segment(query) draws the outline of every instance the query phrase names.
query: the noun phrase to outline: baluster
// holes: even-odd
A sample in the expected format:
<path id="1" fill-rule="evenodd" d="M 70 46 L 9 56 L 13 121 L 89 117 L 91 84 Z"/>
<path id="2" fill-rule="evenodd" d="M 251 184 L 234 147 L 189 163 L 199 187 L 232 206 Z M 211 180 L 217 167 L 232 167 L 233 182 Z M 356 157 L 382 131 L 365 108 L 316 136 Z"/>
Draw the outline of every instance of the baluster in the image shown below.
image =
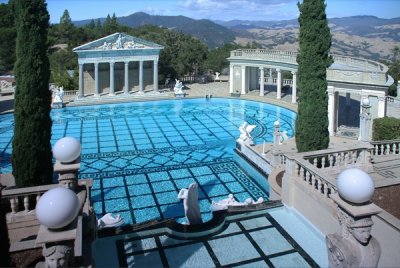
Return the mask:
<path id="1" fill-rule="evenodd" d="M 333 154 L 330 154 L 329 159 L 329 167 L 332 168 L 333 166 L 334 157 Z"/>
<path id="2" fill-rule="evenodd" d="M 29 213 L 29 197 L 27 194 L 24 198 L 24 206 L 26 214 L 28 211 Z"/>
<path id="3" fill-rule="evenodd" d="M 313 164 L 316 168 L 318 163 L 317 162 L 317 158 L 314 158 L 313 160 Z"/>
<path id="4" fill-rule="evenodd" d="M 12 197 L 10 200 L 10 204 L 12 213 L 14 213 L 14 214 L 18 212 L 18 198 L 16 197 Z"/>
<path id="5" fill-rule="evenodd" d="M 328 198 L 329 196 L 328 184 L 326 183 L 324 183 L 324 196 Z"/>
<path id="6" fill-rule="evenodd" d="M 322 182 L 319 178 L 317 181 L 317 189 L 319 193 L 322 193 L 322 184 L 321 186 Z"/>
<path id="7" fill-rule="evenodd" d="M 352 163 L 355 164 L 357 163 L 357 151 L 356 150 L 352 152 Z"/>
<path id="8" fill-rule="evenodd" d="M 324 155 L 321 160 L 321 168 L 324 169 L 325 169 L 325 166 L 326 158 Z"/>
<path id="9" fill-rule="evenodd" d="M 303 180 L 306 180 L 306 177 L 304 175 L 304 169 L 301 165 L 300 168 L 300 174 L 299 172 L 300 178 L 301 176 Z"/>
<path id="10" fill-rule="evenodd" d="M 390 146 L 391 145 L 387 144 L 386 144 L 385 148 L 386 146 L 385 155 L 389 155 L 390 151 Z"/>

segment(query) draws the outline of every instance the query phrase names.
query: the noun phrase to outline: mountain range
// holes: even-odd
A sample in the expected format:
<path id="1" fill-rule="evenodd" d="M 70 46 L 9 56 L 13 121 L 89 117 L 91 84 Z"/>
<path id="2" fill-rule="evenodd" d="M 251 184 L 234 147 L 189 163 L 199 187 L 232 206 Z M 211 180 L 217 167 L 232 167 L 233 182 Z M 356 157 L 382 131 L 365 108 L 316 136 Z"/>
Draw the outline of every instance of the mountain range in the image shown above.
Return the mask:
<path id="1" fill-rule="evenodd" d="M 222 21 L 218 20 L 212 21 L 203 19 L 199 20 L 192 19 L 184 16 L 168 16 L 150 15 L 142 12 L 138 12 L 124 17 L 117 17 L 118 23 L 132 27 L 136 27 L 148 24 L 154 25 L 189 34 L 199 39 L 208 45 L 209 49 L 221 46 L 226 43 L 235 43 L 243 45 L 250 43 L 255 42 L 264 48 L 291 51 L 298 51 L 298 35 L 299 25 L 297 19 L 276 21 L 256 21 L 240 20 Z M 376 60 L 383 59 L 390 59 L 392 56 L 392 51 L 400 42 L 400 17 L 391 19 L 384 19 L 373 16 L 351 16 L 353 17 L 333 18 L 328 19 L 329 26 L 332 34 L 332 45 L 331 52 L 337 54 L 367 58 Z M 74 24 L 78 26 L 87 24 L 91 20 L 75 21 Z M 102 22 L 106 18 L 100 18 Z"/>

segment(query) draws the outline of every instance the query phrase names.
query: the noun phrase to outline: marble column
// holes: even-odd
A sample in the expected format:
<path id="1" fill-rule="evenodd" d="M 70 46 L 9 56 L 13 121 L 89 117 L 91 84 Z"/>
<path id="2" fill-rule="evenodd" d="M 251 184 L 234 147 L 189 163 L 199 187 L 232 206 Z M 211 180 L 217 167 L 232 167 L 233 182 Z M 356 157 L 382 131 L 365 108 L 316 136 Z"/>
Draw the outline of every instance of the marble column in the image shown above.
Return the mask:
<path id="1" fill-rule="evenodd" d="M 124 69 L 125 81 L 124 90 L 124 94 L 129 94 L 129 62 L 124 62 Z"/>
<path id="2" fill-rule="evenodd" d="M 386 113 L 386 96 L 378 96 L 378 118 L 385 117 Z"/>
<path id="3" fill-rule="evenodd" d="M 84 87 L 83 83 L 84 79 L 83 68 L 83 64 L 79 64 L 79 85 L 78 98 L 80 98 L 84 97 Z"/>
<path id="4" fill-rule="evenodd" d="M 99 68 L 99 63 L 94 63 L 95 71 L 95 92 L 94 96 L 96 97 L 100 97 L 99 90 L 99 76 L 98 74 L 99 70 L 98 66 Z"/>
<path id="5" fill-rule="evenodd" d="M 329 134 L 332 136 L 334 136 L 335 132 L 335 117 L 336 113 L 335 97 L 335 91 L 334 87 L 330 86 L 328 86 L 328 122 L 329 120 L 328 126 Z"/>
<path id="6" fill-rule="evenodd" d="M 260 67 L 260 96 L 264 96 L 264 68 L 262 67 Z"/>
<path id="7" fill-rule="evenodd" d="M 281 99 L 282 83 L 282 74 L 280 69 L 276 69 L 277 73 L 277 99 Z"/>
<path id="8" fill-rule="evenodd" d="M 139 92 L 142 93 L 144 92 L 143 77 L 143 61 L 139 61 Z"/>
<path id="9" fill-rule="evenodd" d="M 158 91 L 158 60 L 154 60 L 153 75 L 154 91 Z"/>
<path id="10" fill-rule="evenodd" d="M 110 90 L 109 94 L 110 96 L 114 96 L 115 95 L 114 76 L 114 66 L 115 62 L 111 62 L 109 63 L 110 65 Z"/>
<path id="11" fill-rule="evenodd" d="M 241 78 L 242 78 L 241 81 L 241 94 L 246 94 L 246 66 L 242 65 L 244 66 L 241 66 L 242 73 Z"/>
<path id="12" fill-rule="evenodd" d="M 230 81 L 229 88 L 229 93 L 233 93 L 233 86 L 234 80 L 233 82 L 234 73 L 234 69 L 233 65 L 230 65 L 230 72 L 229 83 Z"/>
<path id="13" fill-rule="evenodd" d="M 292 78 L 292 103 L 296 103 L 297 101 L 297 74 L 294 70 L 292 73 L 293 77 Z"/>

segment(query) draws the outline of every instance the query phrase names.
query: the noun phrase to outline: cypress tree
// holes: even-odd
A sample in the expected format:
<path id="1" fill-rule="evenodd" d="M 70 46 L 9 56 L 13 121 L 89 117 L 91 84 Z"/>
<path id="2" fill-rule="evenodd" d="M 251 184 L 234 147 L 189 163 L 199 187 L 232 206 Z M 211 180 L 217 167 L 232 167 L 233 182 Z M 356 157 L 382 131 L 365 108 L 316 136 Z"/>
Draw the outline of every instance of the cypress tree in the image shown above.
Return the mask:
<path id="1" fill-rule="evenodd" d="M 13 172 L 18 187 L 39 185 L 51 183 L 53 174 L 52 155 L 50 140 L 51 136 L 51 127 L 52 123 L 50 115 L 51 105 L 51 93 L 49 89 L 49 78 L 50 74 L 49 65 L 49 60 L 47 54 L 48 47 L 47 36 L 49 24 L 49 15 L 44 0 L 15 0 L 15 6 L 17 37 L 16 44 L 16 63 L 15 67 L 16 85 L 14 112 L 15 123 L 14 132 L 12 162 Z"/>
<path id="2" fill-rule="evenodd" d="M 326 70 L 333 62 L 332 58 L 329 54 L 331 43 L 331 35 L 326 16 L 325 9 L 326 5 L 324 0 L 304 0 L 303 3 L 298 3 L 300 13 L 299 20 L 300 27 L 299 36 L 299 45 L 300 49 L 297 57 L 298 69 L 298 80 L 299 94 L 298 113 L 296 121 L 296 144 L 299 152 L 318 150 L 328 148 L 329 142 L 328 119 L 328 102 L 327 89 Z"/>

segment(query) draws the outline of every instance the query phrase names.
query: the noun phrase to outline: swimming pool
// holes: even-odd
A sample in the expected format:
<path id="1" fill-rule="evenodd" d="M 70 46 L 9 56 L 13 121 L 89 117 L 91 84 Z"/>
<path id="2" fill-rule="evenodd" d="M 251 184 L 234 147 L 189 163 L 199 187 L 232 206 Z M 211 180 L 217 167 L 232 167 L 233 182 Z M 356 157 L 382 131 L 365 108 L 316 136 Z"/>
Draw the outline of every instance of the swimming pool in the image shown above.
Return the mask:
<path id="1" fill-rule="evenodd" d="M 260 196 L 268 200 L 268 190 L 253 180 L 233 159 L 233 149 L 239 134 L 238 128 L 245 120 L 250 124 L 257 125 L 252 134 L 256 143 L 272 140 L 274 122 L 279 119 L 282 131 L 286 130 L 290 138 L 294 132 L 293 126 L 296 114 L 290 110 L 267 104 L 243 100 L 214 98 L 210 100 L 199 99 L 141 102 L 121 104 L 72 107 L 52 111 L 53 123 L 51 145 L 64 136 L 73 136 L 82 143 L 80 178 L 93 178 L 92 199 L 96 215 L 100 217 L 108 212 L 121 214 L 126 224 L 137 223 L 155 219 L 176 218 L 181 221 L 184 215 L 182 202 L 176 198 L 180 188 L 187 188 L 191 182 L 199 183 L 199 202 L 203 220 L 208 220 L 212 216 L 209 209 L 211 201 L 224 198 L 231 192 L 240 202 L 249 197 L 256 199 Z M 10 156 L 12 151 L 13 123 L 13 114 L 0 115 L 0 131 L 1 173 L 11 172 Z"/>

